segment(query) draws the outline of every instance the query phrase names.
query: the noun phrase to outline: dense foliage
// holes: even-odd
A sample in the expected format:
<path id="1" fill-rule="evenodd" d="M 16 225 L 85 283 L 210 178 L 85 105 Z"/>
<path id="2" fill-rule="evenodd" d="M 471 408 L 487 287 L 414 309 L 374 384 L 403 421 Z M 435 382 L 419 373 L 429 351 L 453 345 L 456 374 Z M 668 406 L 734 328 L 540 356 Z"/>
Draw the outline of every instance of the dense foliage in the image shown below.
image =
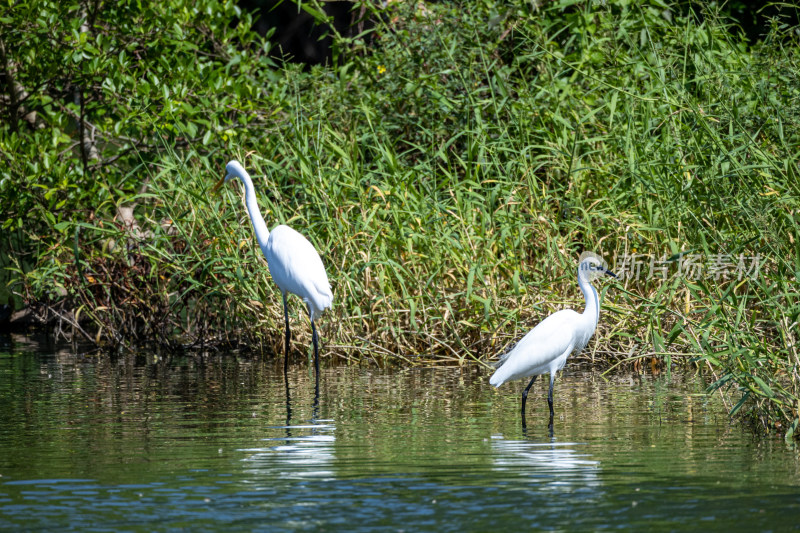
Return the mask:
<path id="1" fill-rule="evenodd" d="M 409 354 L 457 362 L 489 359 L 548 313 L 565 306 L 582 307 L 574 270 L 578 255 L 587 249 L 602 254 L 624 277 L 619 284 L 605 284 L 601 326 L 587 356 L 597 363 L 669 369 L 676 360 L 694 363 L 724 395 L 732 412 L 750 413 L 766 427 L 796 428 L 800 403 L 797 344 L 800 201 L 797 161 L 800 112 L 798 30 L 776 18 L 763 40 L 752 44 L 712 6 L 700 12 L 661 0 L 517 3 L 490 0 L 462 3 L 394 3 L 365 11 L 377 24 L 366 34 L 336 37 L 330 66 L 274 65 L 267 41 L 249 31 L 252 19 L 232 2 L 171 0 L 160 4 L 17 2 L 0 16 L 4 74 L 0 206 L 5 276 L 18 301 L 99 342 L 130 344 L 144 340 L 170 345 L 217 344 L 224 339 L 280 348 L 281 307 L 233 185 L 221 197 L 207 194 L 229 158 L 240 158 L 255 178 L 268 224 L 287 222 L 302 230 L 321 251 L 334 287 L 336 305 L 322 329 L 327 353 L 352 358 L 417 360 Z M 319 4 L 311 1 L 303 9 L 322 20 Z"/>

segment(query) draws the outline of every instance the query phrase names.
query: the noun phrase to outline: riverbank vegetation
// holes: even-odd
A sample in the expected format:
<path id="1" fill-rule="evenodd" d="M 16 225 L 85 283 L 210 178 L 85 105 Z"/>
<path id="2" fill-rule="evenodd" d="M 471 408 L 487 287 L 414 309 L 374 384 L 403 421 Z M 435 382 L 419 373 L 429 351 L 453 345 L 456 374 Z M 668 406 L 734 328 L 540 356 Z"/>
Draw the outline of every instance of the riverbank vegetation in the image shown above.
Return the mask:
<path id="1" fill-rule="evenodd" d="M 712 7 L 664 1 L 541 2 L 391 3 L 384 9 L 364 5 L 362 33 L 334 34 L 330 64 L 312 67 L 279 62 L 270 41 L 250 31 L 253 16 L 230 2 L 173 0 L 150 5 L 17 2 L 0 16 L 3 67 L 0 190 L 3 298 L 63 334 L 113 346 L 159 345 L 171 348 L 239 346 L 279 352 L 282 345 L 282 309 L 234 184 L 218 195 L 208 194 L 230 158 L 240 159 L 253 176 L 267 224 L 288 223 L 309 237 L 324 258 L 336 300 L 321 328 L 325 357 L 407 364 L 484 362 L 501 352 L 546 315 L 562 307 L 583 308 L 574 270 L 581 251 L 599 252 L 622 277 L 618 283 L 604 283 L 600 327 L 583 357 L 599 367 L 668 370 L 675 364 L 691 364 L 707 374 L 711 390 L 719 390 L 732 413 L 792 436 L 800 408 L 800 362 L 797 345 L 800 199 L 797 159 L 800 111 L 798 28 L 776 17 L 758 41 L 747 41 L 732 20 Z M 309 328 L 295 328 L 295 348 L 310 344 Z M 313 1 L 302 8 L 322 21 L 321 6 Z M 300 302 L 293 301 L 293 315 L 303 316 Z"/>

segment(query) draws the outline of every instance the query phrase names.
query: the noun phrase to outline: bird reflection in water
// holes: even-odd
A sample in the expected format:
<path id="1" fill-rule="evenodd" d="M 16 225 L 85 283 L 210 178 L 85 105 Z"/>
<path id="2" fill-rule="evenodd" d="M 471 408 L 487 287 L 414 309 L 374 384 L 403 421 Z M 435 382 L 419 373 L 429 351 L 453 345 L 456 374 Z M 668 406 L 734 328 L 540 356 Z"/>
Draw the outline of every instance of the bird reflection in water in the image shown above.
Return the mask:
<path id="1" fill-rule="evenodd" d="M 491 442 L 494 469 L 512 472 L 516 475 L 529 478 L 536 481 L 543 490 L 554 490 L 568 492 L 574 492 L 589 488 L 593 496 L 597 495 L 596 489 L 602 485 L 600 478 L 600 461 L 593 459 L 592 455 L 579 449 L 586 444 L 566 442 L 561 443 L 552 438 L 549 442 L 533 442 L 529 440 L 508 440 L 500 436 L 493 436 Z"/>
<path id="2" fill-rule="evenodd" d="M 278 435 L 264 437 L 265 446 L 242 450 L 251 453 L 244 460 L 248 462 L 248 466 L 254 474 L 272 477 L 279 476 L 283 478 L 329 477 L 333 475 L 332 465 L 334 459 L 335 427 L 332 420 L 319 418 L 319 390 L 317 381 L 311 411 L 311 419 L 306 423 L 297 423 L 292 417 L 298 410 L 298 406 L 292 403 L 292 389 L 287 374 L 284 378 L 286 410 L 285 425 L 267 428 L 268 431 L 278 430 Z"/>

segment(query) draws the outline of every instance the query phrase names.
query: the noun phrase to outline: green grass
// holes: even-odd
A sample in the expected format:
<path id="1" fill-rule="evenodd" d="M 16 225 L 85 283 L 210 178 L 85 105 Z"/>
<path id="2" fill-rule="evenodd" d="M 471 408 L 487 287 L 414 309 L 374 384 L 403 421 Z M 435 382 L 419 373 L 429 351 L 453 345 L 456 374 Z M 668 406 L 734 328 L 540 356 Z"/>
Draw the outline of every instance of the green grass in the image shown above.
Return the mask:
<path id="1" fill-rule="evenodd" d="M 564 307 L 583 308 L 574 272 L 580 252 L 595 251 L 619 268 L 624 257 L 639 253 L 645 264 L 641 276 L 603 283 L 600 326 L 583 358 L 602 368 L 669 368 L 686 363 L 707 374 L 711 389 L 720 389 L 733 413 L 790 435 L 797 425 L 800 400 L 797 347 L 800 196 L 797 164 L 800 90 L 797 33 L 777 23 L 765 41 L 747 46 L 718 14 L 706 12 L 700 17 L 659 2 L 629 5 L 625 2 L 549 3 L 539 11 L 487 1 L 462 5 L 392 6 L 374 32 L 375 40 L 338 38 L 339 60 L 333 67 L 252 69 L 260 53 L 253 49 L 239 67 L 225 67 L 236 93 L 213 136 L 187 131 L 180 108 L 141 109 L 150 148 L 135 151 L 139 163 L 108 171 L 124 194 L 95 203 L 98 219 L 51 223 L 62 232 L 28 231 L 28 242 L 37 244 L 35 265 L 18 265 L 13 287 L 23 298 L 91 316 L 86 335 L 132 346 L 143 339 L 170 346 L 239 343 L 279 352 L 282 346 L 282 301 L 255 243 L 238 186 L 228 184 L 219 197 L 207 194 L 230 158 L 238 158 L 253 176 L 267 224 L 288 223 L 309 237 L 324 258 L 336 303 L 322 321 L 323 357 L 405 364 L 460 364 L 486 361 L 505 350 L 547 314 Z M 137 203 L 137 220 L 151 235 L 136 243 L 109 220 L 121 201 Z M 309 345 L 310 335 L 299 300 L 292 301 L 294 348 Z M 698 259 L 705 269 L 695 280 L 676 274 L 685 260 Z M 667 279 L 647 276 L 650 260 L 666 261 Z M 737 275 L 740 257 L 748 267 L 758 257 L 759 274 Z M 714 277 L 714 264 L 726 271 Z"/>

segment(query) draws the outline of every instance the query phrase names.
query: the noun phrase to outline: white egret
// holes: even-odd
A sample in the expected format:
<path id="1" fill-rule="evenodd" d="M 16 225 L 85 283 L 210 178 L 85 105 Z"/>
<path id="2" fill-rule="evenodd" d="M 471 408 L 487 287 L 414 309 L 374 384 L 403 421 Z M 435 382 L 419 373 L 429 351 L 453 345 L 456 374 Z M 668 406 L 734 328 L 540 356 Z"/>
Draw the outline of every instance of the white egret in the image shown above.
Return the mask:
<path id="1" fill-rule="evenodd" d="M 288 368 L 288 354 L 291 337 L 287 301 L 288 292 L 298 295 L 307 305 L 311 323 L 315 367 L 318 384 L 319 366 L 318 339 L 314 320 L 331 306 L 333 298 L 330 284 L 322 260 L 312 244 L 302 235 L 286 225 L 279 225 L 270 232 L 259 210 L 252 180 L 250 176 L 239 162 L 232 160 L 226 166 L 226 176 L 216 185 L 215 189 L 233 177 L 241 179 L 245 189 L 245 201 L 258 243 L 267 261 L 271 276 L 282 293 L 285 322 L 285 347 L 284 374 Z"/>
<path id="2" fill-rule="evenodd" d="M 556 372 L 563 368 L 569 355 L 574 352 L 580 352 L 588 343 L 598 323 L 600 306 L 598 294 L 590 282 L 602 273 L 617 277 L 604 267 L 601 258 L 592 254 L 582 258 L 578 267 L 578 284 L 585 298 L 586 306 L 583 314 L 569 309 L 561 310 L 547 317 L 522 338 L 514 348 L 502 356 L 496 365 L 497 369 L 490 379 L 490 384 L 495 387 L 500 387 L 504 382 L 533 376 L 522 394 L 521 411 L 523 428 L 525 425 L 525 406 L 528 393 L 538 375 L 550 373 L 550 384 L 548 398 L 551 426 L 553 419 L 553 389 Z"/>

